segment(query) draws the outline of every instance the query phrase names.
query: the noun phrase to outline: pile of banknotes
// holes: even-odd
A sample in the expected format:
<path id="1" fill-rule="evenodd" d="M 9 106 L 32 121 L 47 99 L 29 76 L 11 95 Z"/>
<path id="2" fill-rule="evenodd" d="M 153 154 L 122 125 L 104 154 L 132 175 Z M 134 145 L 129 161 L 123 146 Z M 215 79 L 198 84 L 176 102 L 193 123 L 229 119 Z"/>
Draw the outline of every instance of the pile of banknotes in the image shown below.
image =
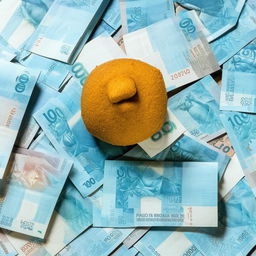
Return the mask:
<path id="1" fill-rule="evenodd" d="M 256 0 L 0 0 L 0 234 L 0 256 L 167 256 L 237 256 L 256 255 L 256 166 Z M 132 58 L 142 60 L 157 68 L 162 72 L 169 98 L 166 120 L 160 131 L 138 145 L 123 147 L 110 145 L 93 137 L 87 130 L 81 118 L 80 100 L 82 88 L 90 72 L 97 66 L 107 61 L 121 58 Z"/>

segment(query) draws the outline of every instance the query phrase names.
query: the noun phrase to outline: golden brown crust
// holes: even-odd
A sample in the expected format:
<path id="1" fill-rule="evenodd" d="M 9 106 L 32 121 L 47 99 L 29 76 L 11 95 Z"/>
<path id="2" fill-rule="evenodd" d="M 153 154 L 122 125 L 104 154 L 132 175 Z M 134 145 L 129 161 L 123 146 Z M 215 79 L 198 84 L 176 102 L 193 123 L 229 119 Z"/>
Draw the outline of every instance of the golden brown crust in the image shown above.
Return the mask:
<path id="1" fill-rule="evenodd" d="M 81 104 L 82 117 L 89 132 L 100 139 L 114 145 L 131 145 L 143 141 L 161 129 L 161 127 L 166 118 L 167 100 L 167 96 L 163 78 L 159 70 L 141 61 L 130 59 L 120 59 L 107 62 L 95 68 L 89 76 L 83 88 Z M 126 77 L 135 81 L 136 91 L 135 95 L 132 87 L 129 81 L 127 83 L 131 87 L 127 89 L 122 83 L 118 92 L 113 91 L 113 84 L 110 89 L 108 85 L 110 81 L 118 77 Z M 108 95 L 118 94 L 114 99 L 127 99 L 117 103 L 112 103 Z M 127 100 L 128 95 L 133 96 Z"/>

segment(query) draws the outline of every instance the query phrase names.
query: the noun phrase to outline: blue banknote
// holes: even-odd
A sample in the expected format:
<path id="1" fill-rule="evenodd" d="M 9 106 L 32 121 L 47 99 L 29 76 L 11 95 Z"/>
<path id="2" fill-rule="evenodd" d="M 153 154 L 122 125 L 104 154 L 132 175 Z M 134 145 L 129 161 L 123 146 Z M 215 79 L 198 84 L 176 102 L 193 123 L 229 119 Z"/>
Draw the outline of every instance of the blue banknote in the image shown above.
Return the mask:
<path id="1" fill-rule="evenodd" d="M 166 148 L 178 139 L 186 130 L 180 122 L 176 117 L 176 116 L 169 111 L 167 111 L 167 116 L 165 121 L 160 130 L 152 135 L 151 137 L 139 143 L 140 147 L 142 147 L 145 152 L 151 157 L 153 157 Z"/>
<path id="2" fill-rule="evenodd" d="M 256 170 L 255 166 L 256 162 L 256 149 L 255 145 L 256 139 L 256 116 L 252 114 L 243 113 L 237 112 L 232 112 L 224 111 L 221 115 L 221 119 L 224 125 L 232 144 L 234 148 L 242 168 L 249 183 L 256 196 Z"/>
<path id="3" fill-rule="evenodd" d="M 119 4 L 119 0 L 112 0 L 109 5 L 103 16 L 101 20 L 97 26 L 90 39 L 93 39 L 101 35 L 107 36 L 111 36 L 119 29 L 121 25 L 121 21 Z"/>
<path id="4" fill-rule="evenodd" d="M 133 247 L 129 248 L 124 245 L 123 245 L 117 249 L 111 256 L 137 256 L 138 254 L 138 250 Z"/>
<path id="5" fill-rule="evenodd" d="M 112 0 L 109 5 L 107 9 L 102 18 L 102 20 L 116 31 L 120 28 L 121 24 L 120 10 L 119 1 L 120 0 Z"/>
<path id="6" fill-rule="evenodd" d="M 242 48 L 250 42 L 256 38 L 256 0 L 247 0 L 243 9 L 237 25 L 227 33 L 222 36 L 210 44 L 213 52 L 220 66 L 233 56 Z"/>
<path id="7" fill-rule="evenodd" d="M 65 64 L 65 63 L 46 58 L 32 53 L 24 59 L 20 60 L 19 62 L 24 66 L 31 68 L 35 68 L 39 70 L 40 70 L 40 75 L 38 79 L 38 83 L 48 86 L 56 90 L 59 90 L 63 84 L 64 80 L 68 76 L 69 72 L 68 67 L 69 69 L 69 65 Z"/>
<path id="8" fill-rule="evenodd" d="M 53 146 L 48 138 L 44 133 L 45 132 L 41 132 L 41 134 L 33 141 L 29 147 L 30 150 L 35 150 L 33 151 L 41 152 L 47 154 L 49 154 L 53 156 L 57 156 L 59 155 L 58 153 Z"/>
<path id="9" fill-rule="evenodd" d="M 69 66 L 69 71 L 72 76 L 78 81 L 79 81 L 82 86 L 86 80 L 89 73 L 97 66 L 111 60 L 115 59 L 126 58 L 126 56 L 122 49 L 121 49 L 111 36 L 101 36 L 92 40 L 85 45 L 79 55 L 74 64 Z"/>
<path id="10" fill-rule="evenodd" d="M 216 82 L 212 78 L 211 76 L 208 76 L 190 86 L 169 99 L 168 104 L 169 109 L 177 118 L 180 121 L 190 134 L 201 139 L 208 141 L 224 133 L 225 133 L 224 129 L 219 117 L 220 112 L 219 109 L 219 104 L 220 90 Z"/>
<path id="11" fill-rule="evenodd" d="M 148 232 L 150 228 L 146 227 L 141 227 L 139 228 L 135 228 L 129 236 L 123 241 L 123 245 L 127 247 L 128 248 L 130 248 Z"/>
<path id="12" fill-rule="evenodd" d="M 110 0 L 97 0 L 93 1 L 73 0 L 55 0 L 49 9 L 47 13 L 34 33 L 30 42 L 26 45 L 26 49 L 34 53 L 71 64 L 75 60 L 85 43 L 89 38 L 89 37 L 104 11 Z"/>
<path id="13" fill-rule="evenodd" d="M 6 60 L 6 61 L 10 61 L 14 59 L 19 53 L 19 51 L 14 48 L 1 36 L 0 37 L 0 58 Z"/>
<path id="14" fill-rule="evenodd" d="M 134 246 L 134 247 L 144 255 L 149 256 L 161 255 L 162 256 L 188 256 L 186 255 L 195 256 L 204 256 L 194 244 L 185 236 L 183 232 L 176 231 L 163 228 L 152 228 L 149 232 L 138 241 Z"/>
<path id="15" fill-rule="evenodd" d="M 218 228 L 204 229 L 205 228 L 193 230 L 194 232 L 186 232 L 185 234 L 188 238 L 204 255 L 211 256 L 221 255 L 244 256 L 255 246 L 256 242 L 256 204 L 255 197 L 245 180 L 241 180 L 220 203 L 219 208 L 219 223 Z"/>
<path id="16" fill-rule="evenodd" d="M 6 175 L 6 179 L 1 183 L 1 200 L 0 227 L 20 233 L 43 239 L 59 196 L 69 173 L 73 163 L 63 158 L 54 157 L 37 152 L 28 150 L 19 150 L 11 157 Z"/>
<path id="17" fill-rule="evenodd" d="M 73 160 L 74 164 L 70 176 L 72 181 L 84 197 L 96 190 L 102 184 L 104 164 L 105 159 L 112 159 L 125 153 L 130 148 L 113 146 L 103 142 L 93 137 L 87 130 L 82 120 L 81 116 L 80 101 L 82 89 L 80 83 L 73 79 L 69 83 L 58 97 L 49 101 L 39 110 L 33 115 L 50 141 L 58 152 L 64 156 Z"/>
<path id="18" fill-rule="evenodd" d="M 206 143 L 196 139 L 196 138 L 185 135 L 182 135 L 177 141 L 154 157 L 150 158 L 139 146 L 135 147 L 126 153 L 122 158 L 124 160 L 143 160 L 166 161 L 179 161 L 183 162 L 187 161 L 202 162 L 218 162 L 218 176 L 219 180 L 220 180 L 230 160 L 230 157 L 218 151 Z"/>
<path id="19" fill-rule="evenodd" d="M 198 20 L 197 14 L 193 11 L 188 11 L 186 12 L 181 12 L 176 16 L 160 21 L 147 27 L 128 34 L 124 35 L 124 44 L 128 56 L 136 59 L 140 59 L 160 69 L 163 75 L 165 81 L 167 92 L 189 83 L 197 80 L 218 70 L 219 66 L 214 57 L 206 38 L 203 34 L 203 26 Z M 171 31 L 170 33 L 166 33 L 166 31 Z"/>
<path id="20" fill-rule="evenodd" d="M 127 229 L 97 228 L 91 228 L 85 232 L 72 242 L 63 250 L 55 256 L 72 256 L 76 255 L 91 256 L 97 255 L 104 256 L 108 256 L 113 250 L 119 246 L 122 242 L 132 231 L 132 229 Z"/>
<path id="21" fill-rule="evenodd" d="M 256 78 L 256 39 L 246 46 L 241 50 L 227 62 L 224 64 L 223 68 L 222 81 L 220 103 L 220 110 L 238 111 L 243 112 L 256 113 L 256 90 L 255 86 Z"/>
<path id="22" fill-rule="evenodd" d="M 174 5 L 172 0 L 156 0 L 152 1 L 142 0 L 120 0 L 120 7 L 122 22 L 122 28 L 124 33 L 129 33 L 146 27 L 152 24 L 175 15 L 174 12 Z"/>
<path id="23" fill-rule="evenodd" d="M 103 20 L 101 20 L 101 21 L 97 26 L 95 30 L 90 38 L 90 39 L 94 39 L 100 36 L 112 36 L 116 31 Z"/>
<path id="24" fill-rule="evenodd" d="M 36 112 L 50 99 L 58 96 L 59 94 L 57 91 L 41 83 L 36 82 L 38 83 L 35 85 L 33 93 L 29 102 L 29 107 L 26 112 L 19 132 L 18 137 L 15 143 L 16 147 L 28 148 L 37 133 L 39 129 L 39 126 L 35 120 L 34 121 L 33 114 Z"/>
<path id="25" fill-rule="evenodd" d="M 54 0 L 3 0 L 0 4 L 0 12 L 5 14 L 0 16 L 0 35 L 13 47 L 19 50 L 22 50 L 24 46 L 31 36 L 47 12 L 53 1 Z"/>
<path id="26" fill-rule="evenodd" d="M 18 253 L 10 242 L 7 237 L 4 233 L 2 229 L 0 232 L 0 256 L 16 256 Z"/>
<path id="27" fill-rule="evenodd" d="M 40 239 L 30 238 L 23 235 L 12 232 L 7 235 L 8 239 L 18 252 L 20 256 L 45 256 L 54 255 L 60 251 L 68 244 L 73 240 L 92 224 L 92 208 L 91 201 L 87 198 L 83 198 L 80 194 L 71 183 L 69 180 L 65 185 L 62 193 L 58 201 L 57 205 L 53 214 L 53 220 L 50 227 L 50 232 L 49 232 L 45 241 Z"/>
<path id="28" fill-rule="evenodd" d="M 3 178 L 4 173 L 18 133 L 25 112 L 38 77 L 38 72 L 20 65 L 7 62 L 3 61 L 0 61 L 0 67 L 1 71 L 0 80 L 0 106 L 1 110 L 0 117 L 0 143 L 1 147 L 0 154 L 0 179 Z"/>
<path id="29" fill-rule="evenodd" d="M 212 41 L 222 35 L 236 25 L 238 21 L 240 14 L 245 3 L 245 0 L 219 0 L 215 1 L 207 0 L 202 1 L 198 0 L 174 0 L 185 7 L 194 9 L 199 12 L 199 17 L 202 22 L 207 30 L 207 37 L 208 41 Z"/>
<path id="30" fill-rule="evenodd" d="M 93 226 L 112 227 L 161 226 L 217 226 L 217 173 L 218 163 L 194 162 L 157 162 L 149 161 L 145 162 L 135 161 L 125 161 L 109 160 L 105 162 L 103 195 L 102 202 L 101 218 L 93 220 Z"/>

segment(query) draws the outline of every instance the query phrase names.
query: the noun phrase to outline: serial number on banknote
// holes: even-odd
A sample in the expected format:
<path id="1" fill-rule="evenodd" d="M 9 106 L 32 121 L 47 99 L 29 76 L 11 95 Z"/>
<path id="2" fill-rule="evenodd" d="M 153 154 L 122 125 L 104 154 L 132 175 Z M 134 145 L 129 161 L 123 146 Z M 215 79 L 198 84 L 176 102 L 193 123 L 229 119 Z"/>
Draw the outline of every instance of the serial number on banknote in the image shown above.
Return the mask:
<path id="1" fill-rule="evenodd" d="M 177 72 L 173 74 L 171 74 L 171 79 L 174 80 L 178 79 L 191 73 L 190 69 L 186 68 L 188 69 L 185 69 L 181 71 Z"/>
<path id="2" fill-rule="evenodd" d="M 24 229 L 25 230 L 33 230 L 34 224 L 33 222 L 25 221 L 26 220 L 21 220 L 20 223 L 20 228 Z"/>

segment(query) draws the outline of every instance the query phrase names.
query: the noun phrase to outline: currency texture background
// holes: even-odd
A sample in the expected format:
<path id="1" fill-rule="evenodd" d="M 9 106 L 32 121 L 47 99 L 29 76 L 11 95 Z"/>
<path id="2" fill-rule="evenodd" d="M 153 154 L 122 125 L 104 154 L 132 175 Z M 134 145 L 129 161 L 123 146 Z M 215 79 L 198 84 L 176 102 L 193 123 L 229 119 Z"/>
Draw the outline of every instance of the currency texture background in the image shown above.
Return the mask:
<path id="1" fill-rule="evenodd" d="M 256 0 L 0 0 L 0 256 L 214 256 L 256 256 Z M 91 136 L 81 118 L 81 92 L 90 72 L 99 65 L 109 60 L 131 58 L 141 60 L 159 69 L 163 76 L 168 97 L 166 120 L 159 131 L 136 145 L 123 147 L 111 145 Z"/>

